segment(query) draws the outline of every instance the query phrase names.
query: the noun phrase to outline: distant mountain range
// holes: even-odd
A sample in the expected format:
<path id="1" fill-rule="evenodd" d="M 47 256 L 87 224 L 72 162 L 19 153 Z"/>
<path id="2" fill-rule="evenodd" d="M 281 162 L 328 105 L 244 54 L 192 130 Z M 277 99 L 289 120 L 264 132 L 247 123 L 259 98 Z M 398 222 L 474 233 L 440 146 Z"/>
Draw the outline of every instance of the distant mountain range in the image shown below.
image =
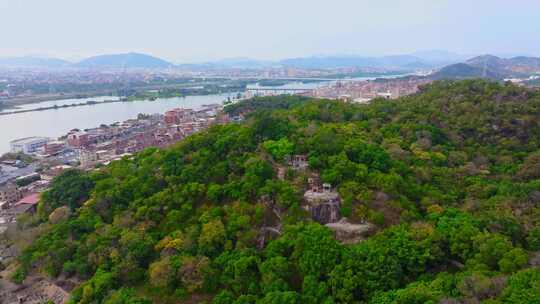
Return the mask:
<path id="1" fill-rule="evenodd" d="M 290 58 L 277 61 L 265 61 L 247 58 L 233 58 L 199 64 L 185 64 L 180 66 L 188 68 L 250 68 L 285 67 L 311 69 L 327 69 L 348 67 L 371 68 L 389 68 L 407 70 L 429 69 L 443 66 L 449 64 L 459 62 L 469 57 L 445 51 L 427 51 L 406 55 L 399 55 L 375 57 L 357 56 L 352 55 L 340 56 L 321 56 Z"/>
<path id="2" fill-rule="evenodd" d="M 386 68 L 411 69 L 426 69 L 440 67 L 465 60 L 470 56 L 439 50 L 432 50 L 430 51 L 420 51 L 410 54 L 375 57 L 355 56 L 338 56 L 316 57 L 310 57 L 287 59 L 280 61 L 281 65 L 304 68 L 325 68 L 348 67 L 363 67 Z"/>
<path id="3" fill-rule="evenodd" d="M 163 59 L 148 55 L 137 53 L 127 53 L 123 54 L 100 55 L 88 58 L 76 63 L 70 62 L 65 60 L 54 58 L 31 57 L 31 56 L 0 59 L 0 67 L 21 68 L 64 68 L 68 67 L 77 68 L 111 68 L 118 69 L 122 68 L 135 69 L 159 69 L 171 67 L 175 65 Z"/>
<path id="4" fill-rule="evenodd" d="M 156 69 L 172 67 L 174 64 L 159 58 L 145 54 L 135 53 L 127 53 L 125 54 L 101 55 L 88 58 L 76 63 L 76 66 L 88 68 L 133 68 Z"/>
<path id="5" fill-rule="evenodd" d="M 66 67 L 72 64 L 71 62 L 65 60 L 54 58 L 46 58 L 26 56 L 24 57 L 0 58 L 0 67 L 9 67 L 32 68 L 57 68 Z"/>
<path id="6" fill-rule="evenodd" d="M 349 56 L 314 57 L 295 58 L 282 60 L 280 64 L 287 67 L 306 68 L 330 68 L 353 67 L 393 68 L 425 68 L 428 64 L 417 57 L 410 55 L 397 55 L 395 56 L 373 57 Z"/>
<path id="7" fill-rule="evenodd" d="M 446 66 L 430 76 L 435 79 L 454 79 L 477 78 L 485 78 L 500 79 L 516 77 L 523 77 L 531 74 L 540 72 L 540 58 L 534 57 L 528 57 L 522 56 L 510 58 L 502 58 L 491 55 L 484 55 L 475 57 L 464 62 Z"/>
<path id="8" fill-rule="evenodd" d="M 176 65 L 180 67 L 197 69 L 220 68 L 250 68 L 255 69 L 259 68 L 276 67 L 312 68 L 317 69 L 349 67 L 392 68 L 410 70 L 434 68 L 464 60 L 464 56 L 444 51 L 425 51 L 407 55 L 400 55 L 376 57 L 354 56 L 332 56 L 291 58 L 278 61 L 269 61 L 246 58 L 232 58 L 202 63 Z M 0 59 L 0 67 L 45 68 L 60 68 L 64 67 L 87 68 L 135 68 L 152 69 L 167 68 L 175 65 L 171 62 L 149 55 L 137 53 L 126 53 L 124 54 L 109 54 L 91 57 L 76 63 L 54 58 L 24 57 Z"/>
<path id="9" fill-rule="evenodd" d="M 24 57 L 0 59 L 0 67 L 35 68 L 81 68 L 104 69 L 161 69 L 173 67 L 196 69 L 249 68 L 254 69 L 272 67 L 283 67 L 321 69 L 347 67 L 381 68 L 412 71 L 423 69 L 439 69 L 429 77 L 436 79 L 443 79 L 484 78 L 501 79 L 515 77 L 520 77 L 540 72 L 540 58 L 520 56 L 509 58 L 502 58 L 491 55 L 478 56 L 467 60 L 466 56 L 445 51 L 423 51 L 405 55 L 400 55 L 376 57 L 350 56 L 336 56 L 291 58 L 278 61 L 266 61 L 247 58 L 233 58 L 198 64 L 187 64 L 177 65 L 157 57 L 138 53 L 110 54 L 91 57 L 76 63 L 54 58 Z"/>

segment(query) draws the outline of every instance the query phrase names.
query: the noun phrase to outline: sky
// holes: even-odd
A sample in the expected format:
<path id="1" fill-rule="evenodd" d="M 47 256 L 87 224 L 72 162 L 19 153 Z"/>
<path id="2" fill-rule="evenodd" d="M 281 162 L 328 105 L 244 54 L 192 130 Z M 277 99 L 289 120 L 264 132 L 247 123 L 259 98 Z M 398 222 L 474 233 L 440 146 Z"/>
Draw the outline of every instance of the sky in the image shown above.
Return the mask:
<path id="1" fill-rule="evenodd" d="M 226 58 L 246 57 L 270 60 L 294 57 L 339 55 L 355 55 L 376 56 L 408 53 L 425 50 L 446 50 L 463 54 L 540 55 L 540 0 L 286 0 L 43 0 L 0 0 L 0 57 L 35 55 L 77 60 L 90 56 L 109 53 L 140 52 L 158 56 L 176 63 L 200 62 Z"/>

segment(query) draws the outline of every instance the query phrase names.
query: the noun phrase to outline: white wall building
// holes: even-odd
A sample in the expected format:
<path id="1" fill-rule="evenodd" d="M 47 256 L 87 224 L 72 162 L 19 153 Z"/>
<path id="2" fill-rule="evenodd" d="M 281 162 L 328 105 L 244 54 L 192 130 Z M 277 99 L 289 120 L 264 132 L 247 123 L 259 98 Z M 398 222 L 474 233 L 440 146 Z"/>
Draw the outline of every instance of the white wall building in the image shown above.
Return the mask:
<path id="1" fill-rule="evenodd" d="M 98 157 L 97 153 L 94 151 L 85 150 L 81 150 L 79 154 L 79 160 L 82 168 L 88 168 L 93 166 L 97 163 Z"/>
<path id="2" fill-rule="evenodd" d="M 11 152 L 14 153 L 20 153 L 31 154 L 36 152 L 40 149 L 44 147 L 51 139 L 44 137 L 28 137 L 25 138 L 14 140 L 10 142 Z"/>

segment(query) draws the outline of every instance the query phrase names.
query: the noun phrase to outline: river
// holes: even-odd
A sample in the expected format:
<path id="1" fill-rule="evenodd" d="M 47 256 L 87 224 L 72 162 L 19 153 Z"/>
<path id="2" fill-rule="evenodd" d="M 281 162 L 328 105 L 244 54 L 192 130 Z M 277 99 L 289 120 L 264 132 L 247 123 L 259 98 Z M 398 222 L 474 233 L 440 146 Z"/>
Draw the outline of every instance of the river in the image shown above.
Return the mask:
<path id="1" fill-rule="evenodd" d="M 16 139 L 33 136 L 42 136 L 54 138 L 60 137 L 75 128 L 82 129 L 97 127 L 101 124 L 111 124 L 115 122 L 121 122 L 132 118 L 136 118 L 139 113 L 151 114 L 156 113 L 163 113 L 171 109 L 180 107 L 197 109 L 206 104 L 221 103 L 229 97 L 237 96 L 235 92 L 227 94 L 165 98 L 158 99 L 154 101 L 141 101 L 108 103 L 40 111 L 30 112 L 0 116 L 0 155 L 10 151 L 9 141 Z M 78 100 L 46 101 L 24 106 L 30 108 L 36 108 L 58 104 L 84 103 L 88 100 L 100 101 L 114 99 L 108 95 L 100 97 L 88 98 Z"/>

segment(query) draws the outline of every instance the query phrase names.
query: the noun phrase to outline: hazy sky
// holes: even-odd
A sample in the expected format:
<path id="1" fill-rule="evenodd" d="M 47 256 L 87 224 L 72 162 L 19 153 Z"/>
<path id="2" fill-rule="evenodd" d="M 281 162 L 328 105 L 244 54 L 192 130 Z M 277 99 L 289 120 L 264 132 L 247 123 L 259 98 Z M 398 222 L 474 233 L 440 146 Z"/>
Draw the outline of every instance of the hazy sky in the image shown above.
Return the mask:
<path id="1" fill-rule="evenodd" d="M 136 51 L 160 56 L 177 63 L 235 57 L 249 57 L 261 59 L 275 59 L 287 57 L 340 54 L 379 55 L 405 53 L 419 50 L 442 49 L 468 54 L 497 53 L 540 55 L 540 0 L 272 0 L 0 0 L 0 56 L 19 56 L 33 54 L 55 56 L 73 60 L 96 54 Z"/>

